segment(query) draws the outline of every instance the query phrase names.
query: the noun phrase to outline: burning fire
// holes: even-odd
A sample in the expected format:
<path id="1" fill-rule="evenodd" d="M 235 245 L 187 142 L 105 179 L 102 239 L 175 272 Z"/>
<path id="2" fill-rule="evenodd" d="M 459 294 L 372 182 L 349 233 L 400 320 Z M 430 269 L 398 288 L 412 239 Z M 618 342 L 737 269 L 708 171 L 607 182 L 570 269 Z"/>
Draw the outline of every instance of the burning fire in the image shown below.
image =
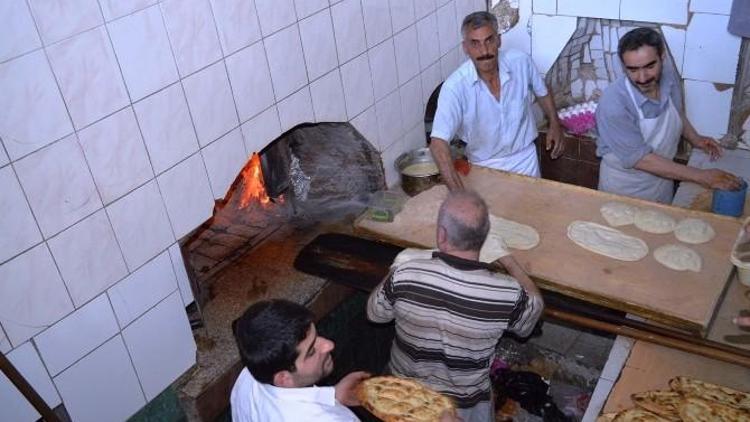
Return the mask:
<path id="1" fill-rule="evenodd" d="M 240 199 L 239 208 L 245 208 L 252 202 L 256 201 L 263 205 L 269 204 L 270 199 L 266 193 L 261 167 L 260 158 L 257 153 L 253 153 L 252 157 L 241 173 L 243 181 L 243 187 Z"/>

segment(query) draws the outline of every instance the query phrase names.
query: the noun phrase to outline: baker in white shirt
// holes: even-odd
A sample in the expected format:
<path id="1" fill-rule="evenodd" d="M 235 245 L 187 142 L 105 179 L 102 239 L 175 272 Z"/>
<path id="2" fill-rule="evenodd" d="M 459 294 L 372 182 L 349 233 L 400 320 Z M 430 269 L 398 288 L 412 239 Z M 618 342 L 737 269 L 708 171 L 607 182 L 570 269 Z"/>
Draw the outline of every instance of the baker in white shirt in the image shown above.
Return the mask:
<path id="1" fill-rule="evenodd" d="M 370 375 L 364 372 L 353 372 L 345 376 L 333 387 L 318 387 L 313 385 L 333 371 L 333 362 L 331 354 L 335 344 L 330 340 L 317 335 L 312 312 L 303 306 L 284 300 L 277 299 L 258 302 L 250 306 L 241 317 L 234 322 L 232 327 L 244 367 L 234 384 L 231 394 L 231 409 L 233 422 L 298 421 L 360 421 L 346 406 L 360 405 L 354 391 L 357 384 Z"/>
<path id="2" fill-rule="evenodd" d="M 549 121 L 545 147 L 554 159 L 560 156 L 564 149 L 564 141 L 552 96 L 548 91 L 541 76 L 528 55 L 516 50 L 499 50 L 501 42 L 496 17 L 489 12 L 474 12 L 465 17 L 462 24 L 463 50 L 471 58 L 449 76 L 442 86 L 438 100 L 438 105 L 432 128 L 430 148 L 444 181 L 450 189 L 463 188 L 463 183 L 454 168 L 450 152 L 449 143 L 456 134 L 467 143 L 466 152 L 468 160 L 475 164 L 535 177 L 541 176 L 534 142 L 537 132 L 532 110 L 532 93 L 536 96 Z"/>

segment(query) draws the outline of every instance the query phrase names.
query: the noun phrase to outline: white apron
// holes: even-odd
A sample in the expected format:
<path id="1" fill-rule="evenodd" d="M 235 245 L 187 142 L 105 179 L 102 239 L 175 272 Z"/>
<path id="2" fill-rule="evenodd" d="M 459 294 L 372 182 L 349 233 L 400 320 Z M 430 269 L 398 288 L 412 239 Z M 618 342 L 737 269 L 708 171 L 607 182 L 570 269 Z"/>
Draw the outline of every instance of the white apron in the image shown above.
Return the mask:
<path id="1" fill-rule="evenodd" d="M 600 164 L 599 183 L 599 190 L 664 203 L 671 203 L 674 190 L 674 180 L 663 178 L 650 173 L 633 168 L 625 168 L 617 156 L 610 152 L 604 155 Z M 676 154 L 682 130 L 682 118 L 670 98 L 665 111 L 655 118 L 645 118 L 635 99 L 630 82 L 626 80 L 626 87 L 638 113 L 640 130 L 645 142 L 652 148 L 654 153 L 668 160 L 672 160 Z"/>
<path id="2" fill-rule="evenodd" d="M 477 161 L 471 163 L 477 165 L 524 175 L 538 178 L 541 176 L 539 166 L 536 147 L 532 141 L 526 148 L 511 154 L 498 158 L 492 158 L 485 160 Z"/>

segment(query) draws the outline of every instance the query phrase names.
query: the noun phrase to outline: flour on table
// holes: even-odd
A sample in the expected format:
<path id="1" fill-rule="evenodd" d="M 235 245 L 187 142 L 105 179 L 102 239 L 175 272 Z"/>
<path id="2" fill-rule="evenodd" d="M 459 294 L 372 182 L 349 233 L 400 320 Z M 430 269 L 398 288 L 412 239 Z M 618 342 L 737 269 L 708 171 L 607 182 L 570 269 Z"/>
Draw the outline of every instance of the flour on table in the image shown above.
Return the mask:
<path id="1" fill-rule="evenodd" d="M 664 266 L 677 271 L 683 271 L 688 270 L 696 272 L 700 272 L 702 265 L 702 260 L 699 254 L 694 250 L 683 245 L 675 244 L 667 244 L 656 249 L 653 254 L 655 259 Z"/>
<path id="2" fill-rule="evenodd" d="M 625 261 L 637 261 L 648 255 L 648 246 L 643 240 L 626 234 L 616 229 L 595 223 L 584 221 L 574 221 L 569 224 L 567 234 L 570 239 L 575 243 L 585 249 L 614 259 Z"/>
<path id="3" fill-rule="evenodd" d="M 674 230 L 676 223 L 675 219 L 662 211 L 647 209 L 640 209 L 635 213 L 634 222 L 635 226 L 641 230 L 649 233 L 662 234 L 668 233 Z"/>
<path id="4" fill-rule="evenodd" d="M 608 202 L 600 207 L 599 211 L 610 226 L 614 227 L 623 226 L 627 226 L 628 224 L 632 224 L 635 219 L 635 214 L 639 208 L 623 202 L 616 202 Z"/>
<path id="5" fill-rule="evenodd" d="M 699 244 L 707 242 L 714 238 L 716 234 L 714 230 L 710 224 L 703 220 L 695 218 L 685 218 L 676 225 L 674 232 L 677 239 L 683 242 L 693 244 Z"/>
<path id="6" fill-rule="evenodd" d="M 506 219 L 490 214 L 490 231 L 488 237 L 493 235 L 501 238 L 509 248 L 525 250 L 531 249 L 538 245 L 540 241 L 540 237 L 538 233 L 533 227 L 510 220 Z"/>

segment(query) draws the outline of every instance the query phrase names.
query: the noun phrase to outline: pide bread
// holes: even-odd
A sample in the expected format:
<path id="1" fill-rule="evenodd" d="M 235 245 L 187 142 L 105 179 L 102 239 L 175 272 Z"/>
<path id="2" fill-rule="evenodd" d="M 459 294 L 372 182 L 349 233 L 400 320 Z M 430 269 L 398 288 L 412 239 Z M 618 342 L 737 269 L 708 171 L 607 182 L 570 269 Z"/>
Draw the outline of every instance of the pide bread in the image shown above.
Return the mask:
<path id="1" fill-rule="evenodd" d="M 618 412 L 614 418 L 612 422 L 666 422 L 670 420 L 662 417 L 656 414 L 640 408 L 631 408 Z"/>
<path id="2" fill-rule="evenodd" d="M 417 422 L 438 421 L 443 412 L 448 411 L 455 414 L 455 406 L 452 400 L 428 388 L 414 380 L 390 376 L 371 377 L 361 382 L 357 389 L 357 395 L 362 405 L 377 417 L 386 422 Z"/>
<path id="3" fill-rule="evenodd" d="M 713 384 L 707 382 L 684 376 L 679 376 L 669 380 L 669 385 L 672 390 L 689 397 L 697 397 L 709 401 L 715 402 L 750 411 L 750 394 L 726 387 Z"/>
<path id="4" fill-rule="evenodd" d="M 679 393 L 672 391 L 658 391 L 654 390 L 637 393 L 631 395 L 631 399 L 636 406 L 642 409 L 649 411 L 672 421 L 680 421 L 679 411 L 679 407 L 683 399 Z"/>
<path id="5" fill-rule="evenodd" d="M 705 400 L 695 397 L 686 397 L 679 408 L 680 419 L 686 422 L 710 422 L 714 421 L 731 422 L 750 422 L 750 411 L 745 410 L 722 404 Z"/>

